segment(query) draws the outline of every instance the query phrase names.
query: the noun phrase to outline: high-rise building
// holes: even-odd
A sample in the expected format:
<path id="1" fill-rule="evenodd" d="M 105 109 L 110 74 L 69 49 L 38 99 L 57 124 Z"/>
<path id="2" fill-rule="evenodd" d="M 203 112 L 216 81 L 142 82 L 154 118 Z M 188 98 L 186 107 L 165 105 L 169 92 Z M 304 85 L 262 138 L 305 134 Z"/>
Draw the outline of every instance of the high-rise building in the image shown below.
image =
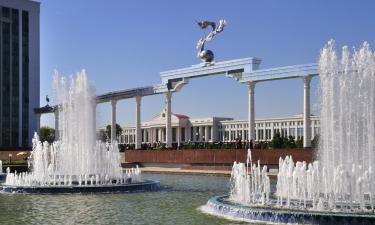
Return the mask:
<path id="1" fill-rule="evenodd" d="M 40 37 L 39 26 L 40 4 L 38 1 L 26 0 L 0 0 L 0 148 L 11 148 L 26 147 L 30 146 L 32 137 L 37 125 L 36 118 L 33 109 L 39 106 L 40 96 L 39 88 L 40 84 Z"/>

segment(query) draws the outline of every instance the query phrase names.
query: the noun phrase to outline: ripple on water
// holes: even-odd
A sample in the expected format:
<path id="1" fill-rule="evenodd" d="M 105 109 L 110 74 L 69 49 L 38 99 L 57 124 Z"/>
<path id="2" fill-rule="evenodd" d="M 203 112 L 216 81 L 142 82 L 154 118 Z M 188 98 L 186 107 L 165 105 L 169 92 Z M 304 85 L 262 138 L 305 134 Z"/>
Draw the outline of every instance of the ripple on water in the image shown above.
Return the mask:
<path id="1" fill-rule="evenodd" d="M 214 196 L 228 192 L 228 177 L 167 175 L 146 174 L 145 178 L 150 179 L 159 180 L 163 188 L 160 192 L 135 193 L 125 194 L 69 194 L 47 195 L 19 194 L 4 194 L 0 195 L 0 219 L 7 224 L 101 224 L 161 224 L 165 225 L 192 224 L 196 225 L 225 224 L 247 224 L 242 222 L 232 222 L 225 219 L 216 217 L 202 213 L 197 208 L 206 203 L 208 199 Z"/>

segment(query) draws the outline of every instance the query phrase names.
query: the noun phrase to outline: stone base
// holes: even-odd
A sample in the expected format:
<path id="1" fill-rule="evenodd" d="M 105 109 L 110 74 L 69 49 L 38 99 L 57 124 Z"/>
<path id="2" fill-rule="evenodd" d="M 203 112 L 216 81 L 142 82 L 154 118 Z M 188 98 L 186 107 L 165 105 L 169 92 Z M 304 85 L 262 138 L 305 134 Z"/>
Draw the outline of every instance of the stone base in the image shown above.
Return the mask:
<path id="1" fill-rule="evenodd" d="M 69 186 L 5 186 L 7 185 L 0 186 L 0 193 L 27 193 L 48 194 L 71 193 L 98 193 L 129 192 L 137 192 L 156 191 L 160 189 L 160 182 L 158 181 L 147 180 L 139 183 L 124 184 L 102 185 L 92 185 L 81 186 L 77 185 Z"/>
<path id="2" fill-rule="evenodd" d="M 371 213 L 362 213 L 340 212 L 328 212 L 296 210 L 292 210 L 281 208 L 270 208 L 258 206 L 246 206 L 226 201 L 227 195 L 212 197 L 202 209 L 205 212 L 213 215 L 225 217 L 229 219 L 256 222 L 274 223 L 295 224 L 313 224 L 326 225 L 330 224 L 337 225 L 360 225 L 375 224 L 375 214 Z"/>

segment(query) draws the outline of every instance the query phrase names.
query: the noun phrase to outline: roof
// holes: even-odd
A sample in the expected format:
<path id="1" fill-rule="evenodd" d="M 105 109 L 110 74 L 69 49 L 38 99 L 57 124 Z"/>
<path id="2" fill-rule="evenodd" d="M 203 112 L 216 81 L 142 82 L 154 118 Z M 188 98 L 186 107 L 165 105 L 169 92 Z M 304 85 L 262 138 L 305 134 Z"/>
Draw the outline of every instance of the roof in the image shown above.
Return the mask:
<path id="1" fill-rule="evenodd" d="M 173 112 L 173 115 L 180 119 L 189 119 L 190 117 L 186 115 L 180 114 L 174 114 Z"/>

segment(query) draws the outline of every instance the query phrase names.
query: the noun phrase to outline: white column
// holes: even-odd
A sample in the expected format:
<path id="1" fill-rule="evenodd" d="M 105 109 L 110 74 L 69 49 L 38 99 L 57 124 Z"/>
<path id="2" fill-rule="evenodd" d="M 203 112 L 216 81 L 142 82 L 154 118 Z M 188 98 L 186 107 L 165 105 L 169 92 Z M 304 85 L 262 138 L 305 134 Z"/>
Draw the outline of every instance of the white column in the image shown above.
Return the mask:
<path id="1" fill-rule="evenodd" d="M 227 141 L 230 142 L 232 140 L 231 137 L 232 130 L 231 126 L 233 125 L 229 124 L 231 125 L 228 125 L 228 137 Z"/>
<path id="2" fill-rule="evenodd" d="M 178 148 L 180 146 L 181 136 L 181 128 L 182 127 L 178 126 L 176 128 L 177 135 L 176 133 L 177 144 Z"/>
<path id="3" fill-rule="evenodd" d="M 165 94 L 166 112 L 166 147 L 168 148 L 172 147 L 172 134 L 171 117 L 171 101 L 172 93 L 170 92 L 166 92 Z"/>
<path id="4" fill-rule="evenodd" d="M 203 132 L 203 126 L 199 126 L 199 141 L 203 141 L 203 135 L 204 137 Z"/>
<path id="5" fill-rule="evenodd" d="M 205 141 L 208 142 L 210 141 L 209 136 L 209 126 L 205 126 Z"/>
<path id="6" fill-rule="evenodd" d="M 116 139 L 116 107 L 117 101 L 115 100 L 111 100 L 112 109 L 111 124 L 111 141 L 115 141 Z"/>
<path id="7" fill-rule="evenodd" d="M 142 138 L 141 129 L 141 96 L 137 96 L 135 97 L 136 103 L 136 132 L 135 149 L 141 149 Z"/>
<path id="8" fill-rule="evenodd" d="M 249 137 L 249 141 L 252 139 L 254 143 L 256 135 L 255 134 L 255 101 L 254 97 L 255 81 L 251 81 L 249 82 L 248 83 L 248 117 L 249 129 L 248 133 Z"/>
<path id="9" fill-rule="evenodd" d="M 310 111 L 310 84 L 311 78 L 310 76 L 306 76 L 305 78 L 304 76 L 304 107 L 303 126 L 303 132 L 304 136 L 303 141 L 303 147 L 311 147 L 311 130 Z"/>
<path id="10" fill-rule="evenodd" d="M 55 118 L 55 142 L 57 139 L 58 141 L 60 137 L 58 136 L 60 136 L 59 133 L 60 135 L 59 128 L 59 109 L 60 108 L 56 107 L 54 112 Z"/>
<path id="11" fill-rule="evenodd" d="M 213 125 L 211 127 L 211 142 L 216 142 L 217 140 L 216 136 L 217 136 L 217 130 L 215 126 L 215 123 L 213 123 Z M 214 132 L 215 130 L 216 132 Z"/>

